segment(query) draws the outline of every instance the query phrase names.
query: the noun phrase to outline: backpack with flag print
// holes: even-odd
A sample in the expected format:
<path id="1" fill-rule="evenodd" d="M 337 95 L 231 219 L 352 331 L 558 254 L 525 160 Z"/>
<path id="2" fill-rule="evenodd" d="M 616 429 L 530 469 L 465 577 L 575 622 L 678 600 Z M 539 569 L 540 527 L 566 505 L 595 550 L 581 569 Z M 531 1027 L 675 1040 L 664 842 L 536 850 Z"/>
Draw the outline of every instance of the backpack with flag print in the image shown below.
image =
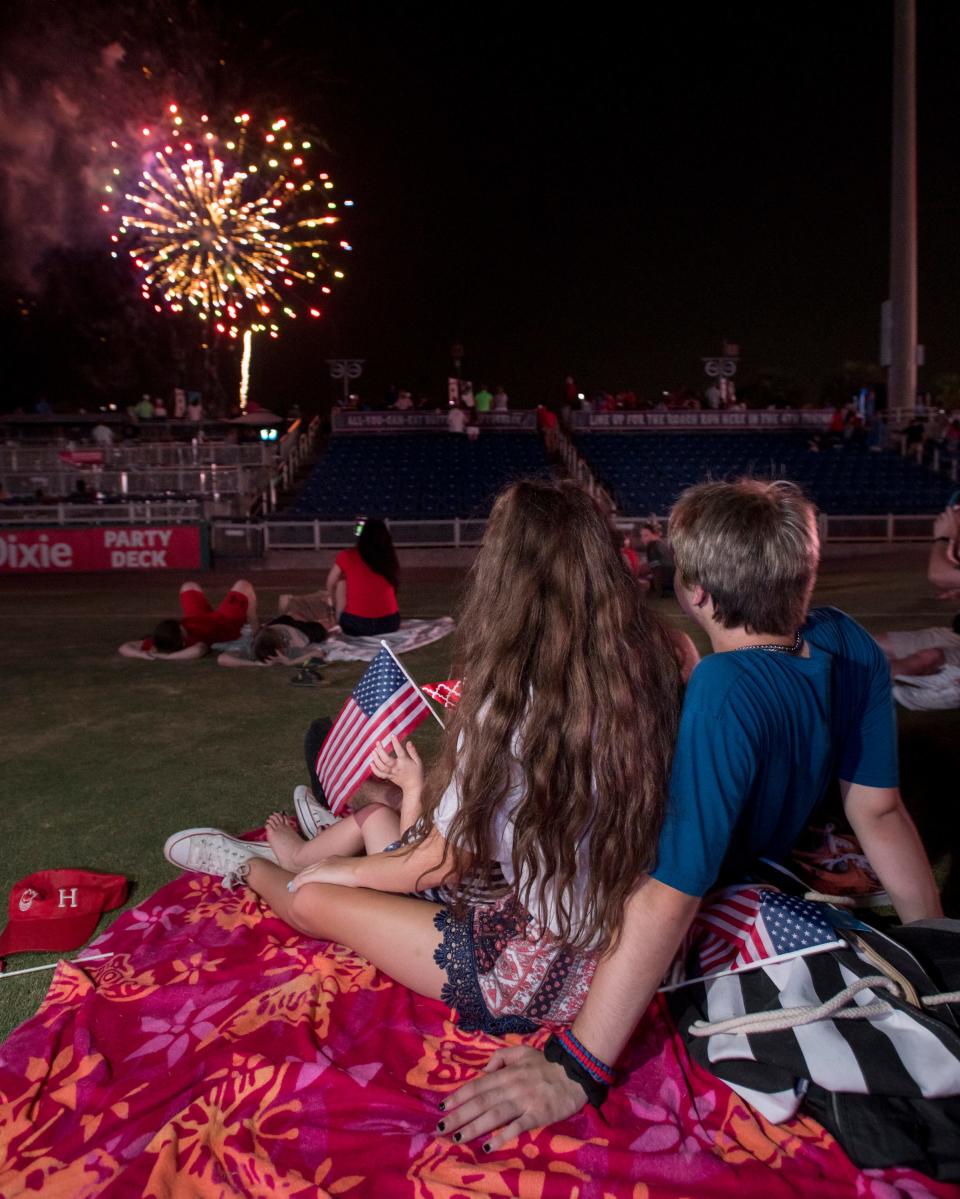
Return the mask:
<path id="1" fill-rule="evenodd" d="M 883 934 L 831 905 L 784 896 L 771 905 L 772 887 L 730 888 L 706 899 L 686 945 L 686 982 L 666 987 L 670 1009 L 694 1061 L 724 1081 L 769 1120 L 778 1123 L 794 1117 L 808 1095 L 815 1115 L 831 1129 L 854 1160 L 863 1165 L 911 1165 L 942 1178 L 960 1179 L 960 1081 L 960 991 L 951 990 L 960 983 L 960 923 L 947 921 L 936 950 L 936 966 L 912 950 L 910 928 Z"/>

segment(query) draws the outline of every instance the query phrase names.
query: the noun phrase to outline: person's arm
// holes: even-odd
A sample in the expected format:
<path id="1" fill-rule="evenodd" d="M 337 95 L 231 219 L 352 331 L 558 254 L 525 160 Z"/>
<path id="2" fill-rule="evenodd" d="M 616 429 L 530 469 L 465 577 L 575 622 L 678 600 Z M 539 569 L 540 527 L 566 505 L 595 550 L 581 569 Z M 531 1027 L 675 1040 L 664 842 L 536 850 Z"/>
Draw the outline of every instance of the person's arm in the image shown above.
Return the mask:
<path id="1" fill-rule="evenodd" d="M 948 508 L 936 518 L 933 533 L 935 539 L 931 547 L 928 563 L 928 579 L 933 586 L 950 591 L 960 589 L 960 566 L 957 561 L 957 543 L 960 536 L 960 530 L 956 509 Z"/>
<path id="2" fill-rule="evenodd" d="M 241 657 L 226 651 L 219 654 L 217 661 L 218 665 L 231 668 L 240 667 L 258 667 L 269 666 L 275 664 L 277 658 L 272 658 L 265 661 L 261 661 L 254 659 Z"/>
<path id="3" fill-rule="evenodd" d="M 904 806 L 898 789 L 865 786 L 840 779 L 840 783 L 846 815 L 870 863 L 890 897 L 902 923 L 942 916 L 941 902 L 927 856 L 915 826 Z"/>
<path id="4" fill-rule="evenodd" d="M 335 608 L 336 588 L 337 584 L 344 575 L 341 569 L 335 562 L 327 576 L 325 587 L 325 597 L 328 604 L 333 610 Z"/>
<path id="5" fill-rule="evenodd" d="M 660 984 L 701 901 L 651 878 L 645 878 L 626 903 L 623 931 L 618 944 L 600 960 L 582 1009 L 572 1027 L 573 1034 L 594 1056 L 611 1065 L 615 1064 Z M 568 1077 L 560 1064 L 548 1062 L 540 1050 L 523 1047 L 496 1051 L 480 1075 L 452 1094 L 444 1103 L 444 1133 L 459 1132 L 465 1141 L 499 1130 L 484 1140 L 484 1149 L 494 1150 L 522 1132 L 550 1124 L 574 1114 L 587 1102 L 583 1088 Z"/>
<path id="6" fill-rule="evenodd" d="M 155 650 L 146 650 L 142 648 L 142 641 L 138 639 L 126 642 L 121 645 L 118 650 L 120 655 L 130 659 L 155 660 L 159 657 Z"/>
<path id="7" fill-rule="evenodd" d="M 401 849 L 358 857 L 340 857 L 328 858 L 299 872 L 291 881 L 288 888 L 293 892 L 310 882 L 322 882 L 402 894 L 436 885 L 451 879 L 450 860 L 441 865 L 446 845 L 441 835 L 434 827 L 426 838 L 411 849 Z"/>
<path id="8" fill-rule="evenodd" d="M 166 661 L 192 661 L 204 657 L 209 652 L 209 648 L 205 643 L 199 642 L 174 652 L 166 654 L 159 654 L 158 659 Z"/>

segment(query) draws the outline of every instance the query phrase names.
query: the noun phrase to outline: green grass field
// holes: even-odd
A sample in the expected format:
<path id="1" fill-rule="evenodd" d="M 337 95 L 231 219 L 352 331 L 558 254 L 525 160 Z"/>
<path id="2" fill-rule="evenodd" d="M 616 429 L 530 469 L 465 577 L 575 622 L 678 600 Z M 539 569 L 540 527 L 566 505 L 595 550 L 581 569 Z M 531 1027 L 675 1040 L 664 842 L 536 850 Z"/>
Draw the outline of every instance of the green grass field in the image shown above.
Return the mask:
<path id="1" fill-rule="evenodd" d="M 126 661 L 114 653 L 120 642 L 145 633 L 163 616 L 175 614 L 177 589 L 184 576 L 155 575 L 7 578 L 0 583 L 3 676 L 8 697 L 0 734 L 0 913 L 5 924 L 9 890 L 16 880 L 40 868 L 76 867 L 124 874 L 134 882 L 127 907 L 139 903 L 176 874 L 160 854 L 169 833 L 190 825 L 215 825 L 236 833 L 259 826 L 271 809 L 289 806 L 293 787 L 306 779 L 301 742 L 306 725 L 317 716 L 335 714 L 363 671 L 361 663 L 326 666 L 324 686 L 316 689 L 293 688 L 290 669 L 225 670 L 210 659 L 186 664 Z M 957 747 L 960 742 L 960 713 L 900 713 L 903 789 L 937 869 L 950 913 L 960 913 L 960 872 L 951 868 L 957 836 Z M 925 547 L 910 547 L 871 557 L 826 560 L 815 600 L 843 607 L 873 631 L 944 624 L 951 614 L 932 598 L 924 579 Z M 464 572 L 441 568 L 407 571 L 402 601 L 408 616 L 432 616 L 455 612 Z M 50 981 L 49 971 L 0 980 L 0 1038 L 34 1012 Z M 248 573 L 258 590 L 261 614 L 273 614 L 279 593 L 313 590 L 321 583 L 317 573 L 279 571 Z M 405 664 L 420 682 L 449 677 L 451 643 L 449 639 L 406 656 Z M 227 588 L 237 572 L 222 570 L 200 577 L 214 601 Z M 55 955 L 32 954 L 8 959 L 8 971 L 54 962 Z M 430 720 L 416 736 L 428 755 L 438 744 L 439 728 Z M 672 623 L 686 625 L 671 600 L 655 604 Z"/>

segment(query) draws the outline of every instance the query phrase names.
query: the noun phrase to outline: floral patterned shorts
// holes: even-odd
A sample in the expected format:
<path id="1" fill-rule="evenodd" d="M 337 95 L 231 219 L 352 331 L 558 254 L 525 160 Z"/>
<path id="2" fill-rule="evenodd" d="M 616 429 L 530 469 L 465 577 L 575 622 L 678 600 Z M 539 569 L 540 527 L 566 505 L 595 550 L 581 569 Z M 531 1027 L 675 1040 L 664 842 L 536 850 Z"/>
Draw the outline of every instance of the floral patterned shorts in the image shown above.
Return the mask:
<path id="1" fill-rule="evenodd" d="M 559 1027 L 572 1024 L 584 1001 L 599 958 L 597 950 L 573 951 L 561 943 L 552 932 L 543 929 L 512 893 L 492 903 L 471 907 L 463 918 L 457 918 L 447 906 L 434 917 L 442 938 L 434 959 L 448 974 L 440 998 L 458 1012 L 460 1026 L 466 1031 L 481 1031 L 496 1035 L 533 1032 L 538 1026 Z"/>

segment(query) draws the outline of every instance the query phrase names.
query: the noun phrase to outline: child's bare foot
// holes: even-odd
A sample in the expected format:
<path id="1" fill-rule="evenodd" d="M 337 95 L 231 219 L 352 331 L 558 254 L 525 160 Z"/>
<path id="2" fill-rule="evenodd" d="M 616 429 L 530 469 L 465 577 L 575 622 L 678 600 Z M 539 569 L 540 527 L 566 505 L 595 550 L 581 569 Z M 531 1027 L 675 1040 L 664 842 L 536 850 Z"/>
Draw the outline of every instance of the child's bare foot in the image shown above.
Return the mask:
<path id="1" fill-rule="evenodd" d="M 300 869 L 299 852 L 305 843 L 289 824 L 287 814 L 280 812 L 273 812 L 265 822 L 268 842 L 276 854 L 279 865 L 285 870 L 296 871 Z"/>

